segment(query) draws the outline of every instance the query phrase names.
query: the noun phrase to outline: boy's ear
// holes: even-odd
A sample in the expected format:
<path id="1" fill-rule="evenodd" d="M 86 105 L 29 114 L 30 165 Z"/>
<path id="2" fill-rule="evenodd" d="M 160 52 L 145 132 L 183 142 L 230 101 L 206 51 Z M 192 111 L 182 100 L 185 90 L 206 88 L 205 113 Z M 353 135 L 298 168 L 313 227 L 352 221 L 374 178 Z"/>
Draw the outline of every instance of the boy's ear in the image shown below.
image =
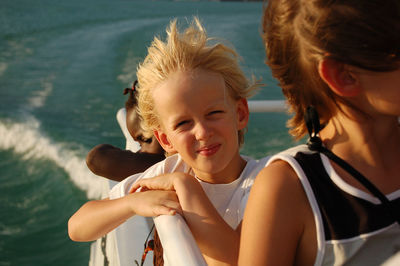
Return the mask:
<path id="1" fill-rule="evenodd" d="M 319 62 L 318 70 L 320 76 L 331 89 L 338 95 L 344 97 L 353 97 L 358 95 L 361 91 L 359 80 L 357 74 L 349 70 L 349 66 L 345 64 L 332 59 L 324 59 Z"/>
<path id="2" fill-rule="evenodd" d="M 154 130 L 153 133 L 156 138 L 164 150 L 168 153 L 175 153 L 176 151 L 173 146 L 171 142 L 169 140 L 166 134 L 161 130 Z"/>
<path id="3" fill-rule="evenodd" d="M 243 98 L 239 100 L 238 99 L 236 107 L 237 109 L 237 114 L 238 130 L 240 130 L 246 127 L 248 123 L 249 119 L 249 111 L 247 99 Z"/>

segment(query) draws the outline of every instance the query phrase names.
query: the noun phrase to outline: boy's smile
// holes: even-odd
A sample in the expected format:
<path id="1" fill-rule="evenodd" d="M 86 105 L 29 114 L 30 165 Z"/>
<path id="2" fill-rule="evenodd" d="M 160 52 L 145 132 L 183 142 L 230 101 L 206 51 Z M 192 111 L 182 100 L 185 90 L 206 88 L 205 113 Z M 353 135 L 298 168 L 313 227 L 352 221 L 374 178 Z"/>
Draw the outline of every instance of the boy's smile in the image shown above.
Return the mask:
<path id="1" fill-rule="evenodd" d="M 216 144 L 215 145 L 205 146 L 198 149 L 200 150 L 196 151 L 201 155 L 206 156 L 211 156 L 217 152 L 221 146 L 220 144 Z"/>
<path id="2" fill-rule="evenodd" d="M 154 89 L 153 94 L 155 108 L 162 128 L 154 132 L 161 145 L 169 152 L 179 152 L 183 160 L 191 166 L 198 178 L 211 183 L 230 183 L 238 177 L 245 164 L 239 153 L 238 130 L 242 129 L 247 125 L 248 117 L 247 101 L 243 100 L 235 100 L 230 96 L 224 80 L 220 74 L 199 69 L 189 71 L 179 71 L 171 74 L 169 78 Z"/>

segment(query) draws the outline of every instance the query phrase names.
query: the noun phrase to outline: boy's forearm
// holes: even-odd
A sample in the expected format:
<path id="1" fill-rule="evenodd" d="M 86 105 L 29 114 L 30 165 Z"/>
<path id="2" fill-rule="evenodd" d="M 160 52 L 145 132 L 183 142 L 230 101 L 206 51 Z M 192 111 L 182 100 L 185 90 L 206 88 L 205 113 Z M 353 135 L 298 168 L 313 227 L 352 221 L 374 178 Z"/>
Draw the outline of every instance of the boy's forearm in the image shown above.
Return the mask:
<path id="1" fill-rule="evenodd" d="M 71 239 L 75 241 L 92 241 L 101 237 L 114 229 L 135 214 L 134 213 L 126 202 L 126 197 L 123 198 L 112 200 L 107 199 L 101 200 L 90 201 L 83 205 L 68 221 L 68 232 Z"/>
<path id="2" fill-rule="evenodd" d="M 199 247 L 204 255 L 208 264 L 236 264 L 238 255 L 240 235 L 225 222 L 214 207 L 203 190 L 200 184 L 195 178 L 188 176 L 181 176 L 175 179 L 174 184 L 175 189 L 184 214 L 185 219 L 194 236 Z"/>

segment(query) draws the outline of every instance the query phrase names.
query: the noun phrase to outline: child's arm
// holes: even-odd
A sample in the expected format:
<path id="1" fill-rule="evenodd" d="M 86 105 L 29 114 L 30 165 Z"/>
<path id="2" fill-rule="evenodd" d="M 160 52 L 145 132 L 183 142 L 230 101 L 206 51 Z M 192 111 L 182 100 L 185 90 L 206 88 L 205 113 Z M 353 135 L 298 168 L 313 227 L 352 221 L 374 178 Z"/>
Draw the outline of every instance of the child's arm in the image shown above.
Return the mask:
<path id="1" fill-rule="evenodd" d="M 142 152 L 134 152 L 127 150 L 122 150 L 111 145 L 107 144 L 101 144 L 94 147 L 88 154 L 86 158 L 86 163 L 89 169 L 95 174 L 116 181 L 121 181 L 131 175 L 145 171 L 146 169 L 165 158 L 164 154 L 157 154 Z"/>
<path id="2" fill-rule="evenodd" d="M 265 168 L 259 173 L 251 190 L 244 217 L 241 235 L 239 265 L 295 265 L 295 259 L 297 254 L 297 249 L 301 247 L 301 239 L 304 232 L 304 217 L 308 217 L 309 213 L 308 202 L 300 181 L 292 169 L 285 162 L 277 161 Z"/>
<path id="3" fill-rule="evenodd" d="M 149 217 L 165 214 L 169 215 L 173 215 L 177 212 L 181 212 L 178 200 L 174 191 L 145 191 L 141 192 L 131 193 L 123 197 L 112 200 L 108 199 L 90 201 L 86 203 L 69 219 L 68 226 L 68 232 L 71 239 L 75 241 L 92 241 L 98 239 L 112 230 L 134 215 L 139 215 Z"/>
<path id="4" fill-rule="evenodd" d="M 199 182 L 192 176 L 180 172 L 176 172 L 149 179 L 143 179 L 133 186 L 132 190 L 141 186 L 148 189 L 156 189 L 175 190 L 181 206 L 184 217 L 199 247 L 205 258 L 208 265 L 218 265 L 227 264 L 232 265 L 236 264 L 239 250 L 240 225 L 236 231 L 227 224 L 219 214 L 212 204 L 203 190 Z"/>

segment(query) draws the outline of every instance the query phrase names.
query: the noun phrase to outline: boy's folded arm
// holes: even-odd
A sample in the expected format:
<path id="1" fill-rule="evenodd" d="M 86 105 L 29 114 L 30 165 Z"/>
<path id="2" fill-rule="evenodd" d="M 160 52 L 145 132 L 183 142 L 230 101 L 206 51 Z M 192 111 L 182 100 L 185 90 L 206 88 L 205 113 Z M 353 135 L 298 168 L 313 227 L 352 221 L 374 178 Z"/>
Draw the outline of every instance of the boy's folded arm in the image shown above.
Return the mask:
<path id="1" fill-rule="evenodd" d="M 194 178 L 188 174 L 186 174 L 182 172 L 174 172 L 172 173 L 168 173 L 149 178 L 144 178 L 139 180 L 132 185 L 128 193 L 132 193 L 136 191 L 141 187 L 141 191 L 148 190 L 171 190 L 171 191 L 175 190 L 174 187 L 174 179 L 180 176 L 187 176 L 191 178 Z"/>
<path id="2" fill-rule="evenodd" d="M 174 187 L 183 211 L 185 219 L 195 238 L 197 243 L 205 258 L 208 265 L 236 265 L 239 249 L 240 232 L 236 231 L 229 226 L 219 214 L 205 193 L 200 184 L 196 179 L 189 175 L 183 173 L 179 173 L 174 180 Z"/>
<path id="3" fill-rule="evenodd" d="M 103 236 L 118 226 L 134 214 L 125 197 L 113 200 L 109 200 L 108 198 L 101 200 L 94 200 L 86 203 L 68 220 L 68 232 L 71 239 L 75 241 L 93 241 Z"/>
<path id="4" fill-rule="evenodd" d="M 184 217 L 202 252 L 208 265 L 228 264 L 232 265 L 237 263 L 237 259 L 239 247 L 240 232 L 237 232 L 228 225 L 219 214 L 205 193 L 199 182 L 191 175 L 181 172 L 174 172 L 147 179 L 143 179 L 139 181 L 131 187 L 131 192 L 139 188 L 152 190 L 156 189 L 172 191 L 176 192 Z"/>
<path id="5" fill-rule="evenodd" d="M 69 219 L 68 226 L 68 230 L 70 238 L 75 241 L 92 241 L 97 239 L 108 233 L 134 215 L 138 215 L 150 217 L 164 214 L 168 215 L 172 215 L 177 212 L 181 212 L 180 206 L 175 192 L 171 191 L 146 191 L 126 195 L 126 196 L 112 200 L 108 199 L 90 201 L 86 203 Z"/>

